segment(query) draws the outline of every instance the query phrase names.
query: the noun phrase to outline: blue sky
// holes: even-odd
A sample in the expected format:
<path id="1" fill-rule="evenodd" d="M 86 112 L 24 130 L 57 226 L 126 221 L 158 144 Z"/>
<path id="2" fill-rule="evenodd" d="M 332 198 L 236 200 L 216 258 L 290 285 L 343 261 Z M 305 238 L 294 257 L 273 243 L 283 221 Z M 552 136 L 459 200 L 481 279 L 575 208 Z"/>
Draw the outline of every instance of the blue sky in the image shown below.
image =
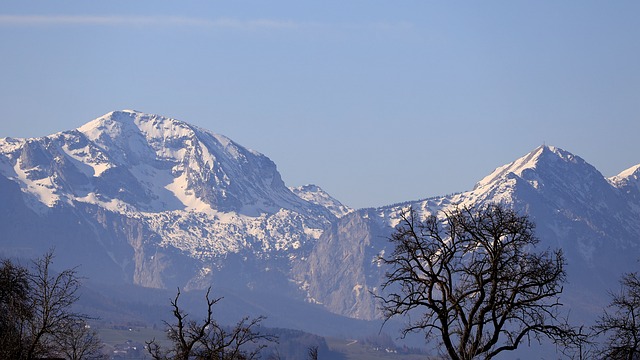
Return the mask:
<path id="1" fill-rule="evenodd" d="M 584 158 L 608 177 L 640 162 L 640 1 L 625 1 L 307 1 L 33 1 L 6 1 L 0 8 L 0 136 L 33 137 L 75 128 L 111 110 L 132 109 L 174 117 L 227 136 L 272 158 L 288 186 L 315 183 L 346 204 L 353 207 L 376 206 L 467 190 L 497 167 L 516 159 L 543 143 L 558 146 Z"/>

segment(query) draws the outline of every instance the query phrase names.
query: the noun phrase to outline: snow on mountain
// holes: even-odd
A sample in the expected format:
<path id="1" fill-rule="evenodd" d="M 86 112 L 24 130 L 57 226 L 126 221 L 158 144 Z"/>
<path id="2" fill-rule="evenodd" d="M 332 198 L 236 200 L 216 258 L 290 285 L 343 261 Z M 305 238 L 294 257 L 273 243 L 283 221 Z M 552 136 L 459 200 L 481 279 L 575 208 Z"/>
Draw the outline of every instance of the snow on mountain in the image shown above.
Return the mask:
<path id="1" fill-rule="evenodd" d="M 631 202 L 631 205 L 636 213 L 640 218 L 640 163 L 627 169 L 615 176 L 608 178 L 611 184 L 622 191 Z"/>
<path id="2" fill-rule="evenodd" d="M 273 213 L 283 208 L 306 212 L 310 205 L 302 201 L 286 188 L 273 162 L 260 153 L 242 147 L 225 137 L 174 119 L 131 111 L 120 111 L 105 115 L 79 128 L 79 133 L 83 134 L 102 156 L 97 158 L 83 148 L 78 160 L 93 167 L 95 176 L 100 177 L 106 171 L 124 166 L 150 197 L 131 204 L 144 211 L 187 210 L 207 211 L 211 210 L 234 211 L 254 216 L 264 213 Z"/>
<path id="3" fill-rule="evenodd" d="M 615 176 L 610 178 L 611 182 L 618 187 L 626 185 L 632 182 L 636 185 L 640 180 L 640 163 L 627 169 Z"/>
<path id="4" fill-rule="evenodd" d="M 3 234 L 0 250 L 4 255 L 37 257 L 54 245 L 64 264 L 77 265 L 79 260 L 88 277 L 111 283 L 132 283 L 148 287 L 173 287 L 202 288 L 213 284 L 306 300 L 340 315 L 369 320 L 379 316 L 375 299 L 386 270 L 377 257 L 393 251 L 387 239 L 399 221 L 399 214 L 410 206 L 423 217 L 459 206 L 474 206 L 497 201 L 529 215 L 536 224 L 541 249 L 562 248 L 567 258 L 569 279 L 565 292 L 566 302 L 579 314 L 591 314 L 606 302 L 606 290 L 614 285 L 621 272 L 634 270 L 640 255 L 640 164 L 608 179 L 583 159 L 557 147 L 541 146 L 509 164 L 499 167 L 466 192 L 376 208 L 352 210 L 314 185 L 286 188 L 272 160 L 225 137 L 175 119 L 127 110 L 109 113 L 76 129 L 34 139 L 0 138 L 0 229 Z"/>
<path id="5" fill-rule="evenodd" d="M 115 210 L 153 212 L 174 210 L 215 211 L 233 211 L 253 216 L 265 213 L 274 213 L 284 208 L 307 213 L 313 207 L 293 194 L 283 183 L 274 163 L 262 154 L 242 147 L 227 138 L 173 119 L 131 111 L 119 111 L 107 114 L 86 124 L 78 129 L 36 139 L 5 139 L 0 142 L 0 149 L 14 170 L 4 169 L 5 173 L 21 182 L 26 192 L 33 194 L 44 204 L 51 207 L 58 201 L 80 201 L 110 206 Z"/>
<path id="6" fill-rule="evenodd" d="M 638 199 L 631 196 L 637 188 L 638 168 L 634 167 L 611 180 L 605 179 L 599 171 L 579 157 L 557 147 L 541 146 L 513 162 L 500 167 L 478 182 L 472 190 L 454 195 L 432 198 L 373 209 L 358 210 L 340 219 L 323 233 L 307 262 L 298 264 L 296 269 L 297 281 L 308 293 L 307 297 L 315 302 L 326 304 L 332 311 L 349 316 L 374 319 L 378 314 L 373 306 L 354 307 L 354 304 L 372 304 L 371 293 L 376 293 L 383 280 L 385 269 L 379 266 L 378 256 L 394 251 L 386 240 L 400 220 L 399 214 L 410 207 L 424 217 L 460 206 L 471 207 L 493 202 L 500 202 L 530 216 L 537 225 L 537 234 L 541 241 L 540 248 L 562 248 L 567 258 L 569 279 L 566 296 L 579 313 L 588 317 L 605 302 L 608 287 L 614 286 L 621 272 L 635 270 L 640 254 L 640 222 L 637 209 Z M 339 302 L 335 294 L 341 294 Z"/>
<path id="7" fill-rule="evenodd" d="M 254 259 L 279 258 L 278 264 L 285 272 L 290 258 L 311 245 L 330 222 L 346 208 L 319 190 L 315 191 L 322 202 L 305 200 L 286 187 L 274 163 L 264 155 L 245 148 L 225 137 L 175 119 L 126 110 L 106 114 L 76 129 L 34 139 L 0 139 L 0 174 L 18 185 L 27 206 L 43 216 L 68 211 L 91 223 L 97 240 L 112 254 L 111 243 L 122 239 L 100 239 L 102 231 L 110 232 L 111 224 L 104 224 L 104 214 L 135 220 L 145 234 L 147 247 L 176 251 L 202 263 L 202 269 L 218 266 L 228 253 L 243 254 Z M 119 264 L 137 262 L 137 272 L 144 273 L 140 259 L 125 259 L 131 255 L 120 254 Z M 127 234 L 129 245 L 134 247 L 139 235 Z M 163 276 L 156 271 L 154 279 L 147 282 L 157 285 L 163 283 L 157 278 Z M 145 284 L 144 276 L 135 281 Z"/>
<path id="8" fill-rule="evenodd" d="M 304 200 L 321 206 L 327 209 L 338 218 L 342 217 L 354 210 L 344 205 L 331 196 L 318 186 L 309 184 L 307 185 L 296 187 L 290 187 L 291 191 Z"/>

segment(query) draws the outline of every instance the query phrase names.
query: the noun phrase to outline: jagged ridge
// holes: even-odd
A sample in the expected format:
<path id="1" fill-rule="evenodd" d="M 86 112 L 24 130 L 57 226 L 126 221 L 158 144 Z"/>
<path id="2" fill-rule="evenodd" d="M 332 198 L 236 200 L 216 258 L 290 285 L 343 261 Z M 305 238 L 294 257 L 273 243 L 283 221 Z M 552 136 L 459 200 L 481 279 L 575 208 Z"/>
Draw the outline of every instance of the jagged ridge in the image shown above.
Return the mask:
<path id="1" fill-rule="evenodd" d="M 459 206 L 477 206 L 490 202 L 501 202 L 529 215 L 537 225 L 537 233 L 541 241 L 541 248 L 563 248 L 568 260 L 569 282 L 566 296 L 573 301 L 577 311 L 587 317 L 592 315 L 592 303 L 584 303 L 585 299 L 591 299 L 598 304 L 603 304 L 608 286 L 612 285 L 621 272 L 634 270 L 636 262 L 640 257 L 640 213 L 638 209 L 638 178 L 640 166 L 634 167 L 611 179 L 605 179 L 599 171 L 579 157 L 559 148 L 548 146 L 542 146 L 511 163 L 498 168 L 482 180 L 470 191 L 457 194 L 372 209 L 362 209 L 340 219 L 321 236 L 308 261 L 298 266 L 298 281 L 307 289 L 309 299 L 332 307 L 332 311 L 352 316 L 371 318 L 377 317 L 375 310 L 366 313 L 360 308 L 351 308 L 352 303 L 370 304 L 372 295 L 367 292 L 357 292 L 353 289 L 368 289 L 375 294 L 383 280 L 385 270 L 378 266 L 377 256 L 393 252 L 386 240 L 394 227 L 398 224 L 400 211 L 411 207 L 423 217 Z M 345 252 L 345 248 L 358 249 L 364 238 L 367 243 L 366 251 L 352 251 L 350 256 L 334 256 Z M 335 301 L 335 293 L 356 299 L 346 305 Z M 342 270 L 350 264 L 355 269 L 347 274 Z"/>
<path id="2" fill-rule="evenodd" d="M 557 147 L 542 146 L 491 173 L 466 192 L 353 212 L 315 185 L 287 189 L 273 162 L 263 155 L 245 148 L 225 137 L 174 119 L 131 111 L 112 112 L 74 130 L 34 139 L 0 139 L 0 200 L 13 210 L 3 209 L 7 215 L 0 224 L 4 233 L 17 239 L 3 243 L 4 253 L 36 252 L 54 243 L 68 253 L 70 263 L 84 257 L 100 279 L 129 282 L 154 287 L 182 286 L 207 287 L 211 282 L 304 297 L 341 315 L 369 319 L 377 317 L 374 295 L 385 271 L 376 257 L 393 251 L 385 239 L 399 221 L 398 214 L 409 205 L 425 216 L 458 206 L 472 206 L 499 201 L 529 214 L 537 224 L 543 247 L 564 248 L 569 264 L 570 283 L 566 294 L 577 310 L 589 307 L 579 299 L 596 299 L 618 274 L 640 257 L 640 164 L 608 179 L 579 157 Z"/>
<path id="3" fill-rule="evenodd" d="M 73 130 L 35 139 L 0 139 L 0 173 L 18 185 L 28 207 L 45 218 L 61 212 L 72 212 L 91 224 L 94 239 L 110 254 L 112 259 L 126 274 L 128 263 L 135 263 L 136 274 L 127 274 L 134 282 L 149 286 L 165 286 L 166 269 L 158 263 L 155 271 L 143 270 L 146 259 L 126 253 L 114 252 L 115 244 L 123 241 L 137 253 L 141 252 L 140 247 L 147 246 L 146 252 L 162 249 L 174 250 L 200 262 L 200 271 L 182 276 L 204 284 L 212 269 L 223 266 L 220 259 L 231 253 L 258 259 L 278 258 L 276 265 L 285 273 L 290 259 L 313 244 L 327 224 L 348 210 L 317 187 L 314 191 L 318 197 L 308 200 L 297 195 L 285 186 L 274 163 L 264 155 L 245 148 L 225 137 L 175 119 L 127 110 L 109 113 Z M 147 240 L 142 245 L 139 234 L 114 234 L 109 230 L 113 224 L 105 223 L 104 216 L 135 220 Z M 298 193 L 310 194 L 309 190 Z"/>

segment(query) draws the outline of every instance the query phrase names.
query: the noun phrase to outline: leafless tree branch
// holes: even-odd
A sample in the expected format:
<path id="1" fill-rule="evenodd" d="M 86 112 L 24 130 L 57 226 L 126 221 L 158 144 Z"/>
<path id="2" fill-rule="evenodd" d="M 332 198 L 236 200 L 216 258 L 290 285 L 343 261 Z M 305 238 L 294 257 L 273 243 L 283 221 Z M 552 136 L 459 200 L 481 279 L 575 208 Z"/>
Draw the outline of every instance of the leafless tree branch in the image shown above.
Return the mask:
<path id="1" fill-rule="evenodd" d="M 453 359 L 472 359 L 480 356 L 489 359 L 505 351 L 515 350 L 524 340 L 533 337 L 537 339 L 544 338 L 567 343 L 578 340 L 580 336 L 559 314 L 559 299 L 566 276 L 564 256 L 560 250 L 536 252 L 535 247 L 539 241 L 534 234 L 534 225 L 528 218 L 495 203 L 481 208 L 460 208 L 444 213 L 442 220 L 433 215 L 421 221 L 411 208 L 401 214 L 401 222 L 389 239 L 396 247 L 390 257 L 380 259 L 390 267 L 382 287 L 390 293 L 380 298 L 386 319 L 394 316 L 421 313 L 420 319 L 410 321 L 403 330 L 405 335 L 410 332 L 422 331 L 433 339 L 437 335 L 446 353 Z"/>
<path id="2" fill-rule="evenodd" d="M 260 324 L 265 318 L 261 316 L 253 319 L 246 317 L 242 319 L 232 328 L 221 326 L 213 319 L 213 307 L 222 298 L 210 299 L 210 288 L 206 291 L 207 314 L 203 321 L 199 322 L 188 319 L 188 315 L 179 306 L 178 301 L 181 294 L 179 288 L 175 298 L 171 301 L 172 311 L 175 323 L 171 324 L 167 322 L 167 334 L 174 347 L 164 352 L 155 339 L 147 342 L 147 350 L 154 360 L 175 359 L 245 360 L 256 359 L 262 349 L 266 347 L 268 343 L 277 341 L 277 338 L 268 334 L 263 334 L 258 331 Z"/>

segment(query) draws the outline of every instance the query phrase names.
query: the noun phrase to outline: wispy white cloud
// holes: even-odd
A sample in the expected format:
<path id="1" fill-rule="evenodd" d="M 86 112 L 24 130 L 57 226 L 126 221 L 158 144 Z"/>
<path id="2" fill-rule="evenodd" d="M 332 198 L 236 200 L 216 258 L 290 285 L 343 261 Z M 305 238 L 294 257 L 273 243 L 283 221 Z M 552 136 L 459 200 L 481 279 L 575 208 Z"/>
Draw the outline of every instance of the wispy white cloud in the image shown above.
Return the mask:
<path id="1" fill-rule="evenodd" d="M 273 29 L 284 29 L 299 28 L 303 26 L 303 24 L 298 23 L 291 21 L 285 21 L 265 19 L 251 20 L 240 20 L 228 18 L 219 19 L 210 21 L 208 23 L 212 26 L 225 28 L 248 29 L 270 28 Z"/>
<path id="2" fill-rule="evenodd" d="M 74 15 L 0 15 L 0 26 L 45 26 L 68 25 L 107 26 L 187 26 L 210 27 L 238 29 L 282 29 L 299 27 L 299 24 L 291 21 L 285 21 L 264 19 L 250 20 L 240 20 L 228 18 L 208 19 L 174 16 L 148 16 Z"/>
<path id="3" fill-rule="evenodd" d="M 334 24 L 315 22 L 298 22 L 287 20 L 261 19 L 243 20 L 228 18 L 207 19 L 191 17 L 171 16 L 137 16 L 115 15 L 7 15 L 0 14 L 0 26 L 59 26 L 64 25 L 103 26 L 168 26 L 201 27 L 241 30 L 290 29 L 320 29 L 325 28 L 353 30 L 357 29 L 364 30 L 390 30 L 407 29 L 412 27 L 412 23 L 382 23 L 360 24 Z"/>

